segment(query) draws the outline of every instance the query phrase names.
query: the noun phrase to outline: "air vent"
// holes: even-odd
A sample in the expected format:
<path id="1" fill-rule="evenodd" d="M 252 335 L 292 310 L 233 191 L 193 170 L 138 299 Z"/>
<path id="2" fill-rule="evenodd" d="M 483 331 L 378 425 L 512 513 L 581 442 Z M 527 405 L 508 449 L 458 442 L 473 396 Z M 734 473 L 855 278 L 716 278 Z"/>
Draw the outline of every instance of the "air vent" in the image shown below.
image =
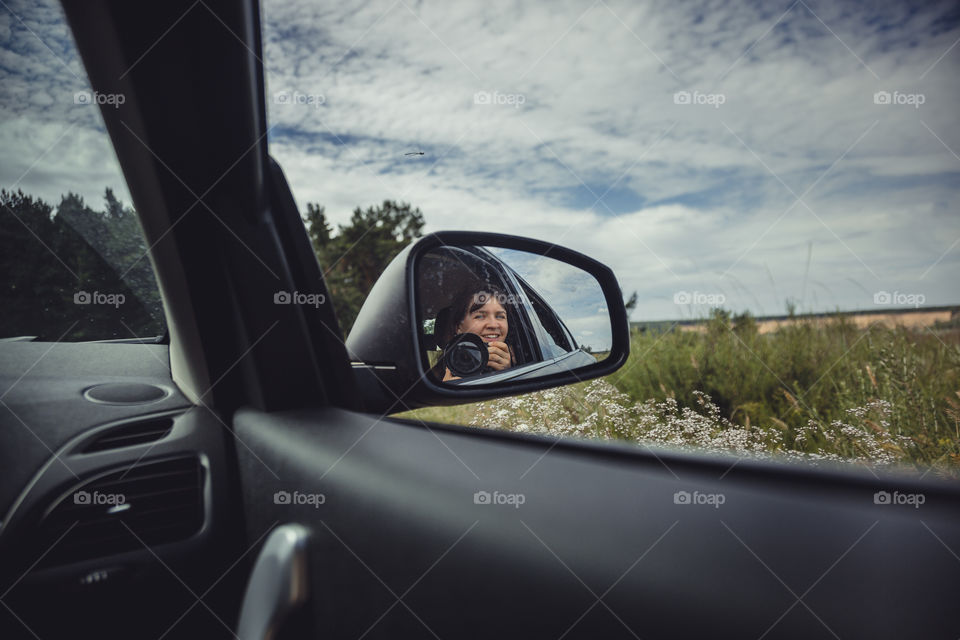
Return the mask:
<path id="1" fill-rule="evenodd" d="M 189 538 L 201 529 L 204 519 L 203 488 L 203 468 L 198 458 L 190 457 L 142 463 L 100 477 L 78 486 L 58 502 L 41 521 L 37 542 L 47 554 L 44 558 L 44 566 L 62 564 L 124 552 Z"/>
<path id="2" fill-rule="evenodd" d="M 98 452 L 157 441 L 167 436 L 173 428 L 173 417 L 165 417 L 138 422 L 126 424 L 110 429 L 99 435 L 82 449 L 82 453 Z"/>

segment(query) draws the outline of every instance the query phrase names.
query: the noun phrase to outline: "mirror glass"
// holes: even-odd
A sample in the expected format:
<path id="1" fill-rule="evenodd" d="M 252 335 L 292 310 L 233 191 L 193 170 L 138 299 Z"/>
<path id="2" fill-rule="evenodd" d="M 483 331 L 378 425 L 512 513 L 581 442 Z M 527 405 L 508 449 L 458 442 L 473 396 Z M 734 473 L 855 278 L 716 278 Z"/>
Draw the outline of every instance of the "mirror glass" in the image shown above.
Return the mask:
<path id="1" fill-rule="evenodd" d="M 577 370 L 605 359 L 613 345 L 610 317 L 603 292 L 597 280 L 584 270 L 550 257 L 512 249 L 476 246 L 441 246 L 423 255 L 418 262 L 416 298 L 420 322 L 420 349 L 433 380 L 456 386 L 500 383 Z"/>

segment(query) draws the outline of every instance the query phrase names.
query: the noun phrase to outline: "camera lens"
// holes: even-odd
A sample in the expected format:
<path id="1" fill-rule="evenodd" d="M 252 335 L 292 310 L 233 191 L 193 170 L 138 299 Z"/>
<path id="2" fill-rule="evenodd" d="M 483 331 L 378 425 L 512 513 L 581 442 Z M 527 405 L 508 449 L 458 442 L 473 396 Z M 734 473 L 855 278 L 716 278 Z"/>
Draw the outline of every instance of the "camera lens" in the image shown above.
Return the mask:
<path id="1" fill-rule="evenodd" d="M 479 374 L 486 365 L 489 357 L 487 348 L 479 337 L 473 334 L 463 334 L 450 343 L 445 351 L 446 365 L 454 375 L 461 377 Z"/>
<path id="2" fill-rule="evenodd" d="M 460 343 L 454 350 L 451 361 L 451 368 L 463 372 L 474 371 L 478 369 L 482 366 L 482 359 L 478 349 L 473 345 L 469 343 Z"/>

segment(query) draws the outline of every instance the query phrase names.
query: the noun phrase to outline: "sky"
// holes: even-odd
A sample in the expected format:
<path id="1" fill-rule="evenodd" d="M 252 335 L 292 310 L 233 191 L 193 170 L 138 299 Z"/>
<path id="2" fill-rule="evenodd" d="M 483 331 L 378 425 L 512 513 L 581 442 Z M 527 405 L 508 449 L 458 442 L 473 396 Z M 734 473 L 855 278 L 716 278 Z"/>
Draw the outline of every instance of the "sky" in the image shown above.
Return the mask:
<path id="1" fill-rule="evenodd" d="M 412 2 L 327 3 L 263 0 L 262 21 L 270 152 L 284 168 L 299 207 L 319 202 L 334 223 L 346 222 L 352 209 L 399 199 L 423 210 L 427 232 L 446 229 L 494 231 L 537 238 L 579 250 L 611 266 L 626 296 L 639 293 L 633 321 L 703 317 L 712 305 L 762 315 L 784 314 L 790 300 L 803 312 L 960 304 L 960 127 L 960 11 L 955 3 L 756 2 Z M 57 4 L 2 1 L 0 15 L 0 188 L 16 187 L 55 203 L 69 190 L 100 206 L 106 185 L 130 202 L 96 107 L 77 95 L 90 89 Z"/>
<path id="2" fill-rule="evenodd" d="M 510 267 L 529 285 L 535 290 L 555 314 L 559 316 L 579 346 L 589 346 L 593 352 L 609 351 L 612 346 L 612 328 L 604 294 L 598 281 L 591 275 L 579 268 L 552 258 L 515 250 L 490 247 L 484 247 Z"/>

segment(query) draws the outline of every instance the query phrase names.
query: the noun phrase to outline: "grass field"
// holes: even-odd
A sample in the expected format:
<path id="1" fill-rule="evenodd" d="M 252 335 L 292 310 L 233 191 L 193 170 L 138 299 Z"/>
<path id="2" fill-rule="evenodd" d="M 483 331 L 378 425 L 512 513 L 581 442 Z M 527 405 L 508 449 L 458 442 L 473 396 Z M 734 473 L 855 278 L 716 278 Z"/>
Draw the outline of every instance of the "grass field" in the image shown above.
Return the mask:
<path id="1" fill-rule="evenodd" d="M 455 407 L 424 409 L 400 415 L 424 420 L 577 437 L 613 439 L 744 455 L 779 456 L 810 461 L 841 460 L 877 466 L 908 467 L 960 478 L 960 331 L 956 327 L 930 328 L 892 327 L 879 323 L 860 328 L 846 315 L 825 322 L 789 324 L 769 333 L 760 333 L 753 318 L 716 312 L 699 331 L 633 332 L 630 360 L 618 372 L 604 379 L 506 399 Z"/>

